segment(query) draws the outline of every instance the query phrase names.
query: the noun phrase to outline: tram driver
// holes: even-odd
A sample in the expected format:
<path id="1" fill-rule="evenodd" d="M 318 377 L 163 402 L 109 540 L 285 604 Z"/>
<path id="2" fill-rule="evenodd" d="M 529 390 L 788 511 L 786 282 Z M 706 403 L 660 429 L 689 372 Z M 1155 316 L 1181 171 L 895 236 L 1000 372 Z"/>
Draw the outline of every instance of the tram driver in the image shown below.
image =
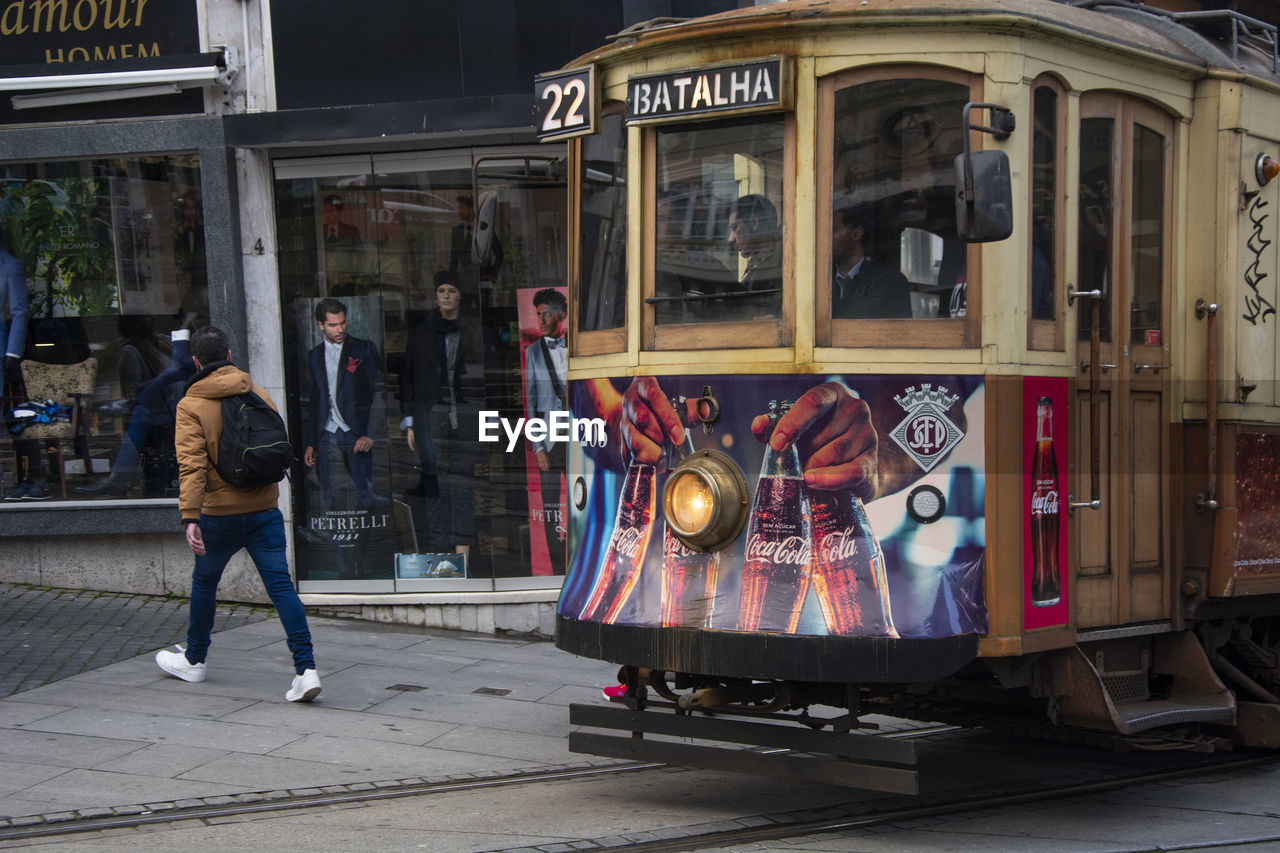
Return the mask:
<path id="1" fill-rule="evenodd" d="M 840 319 L 912 318 L 910 287 L 906 277 L 896 268 L 869 256 L 867 248 L 874 221 L 867 205 L 845 205 L 834 210 L 831 243 L 833 269 L 832 290 L 832 317 Z"/>

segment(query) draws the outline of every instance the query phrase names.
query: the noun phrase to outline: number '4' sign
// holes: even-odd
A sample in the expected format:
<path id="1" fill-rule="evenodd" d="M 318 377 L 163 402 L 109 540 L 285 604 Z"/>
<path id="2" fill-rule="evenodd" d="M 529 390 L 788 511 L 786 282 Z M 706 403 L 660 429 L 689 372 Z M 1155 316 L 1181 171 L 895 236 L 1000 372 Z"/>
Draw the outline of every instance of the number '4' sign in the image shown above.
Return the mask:
<path id="1" fill-rule="evenodd" d="M 581 68 L 541 75 L 535 78 L 534 90 L 536 131 L 539 141 L 543 141 L 593 133 L 596 129 L 596 101 L 594 67 Z"/>

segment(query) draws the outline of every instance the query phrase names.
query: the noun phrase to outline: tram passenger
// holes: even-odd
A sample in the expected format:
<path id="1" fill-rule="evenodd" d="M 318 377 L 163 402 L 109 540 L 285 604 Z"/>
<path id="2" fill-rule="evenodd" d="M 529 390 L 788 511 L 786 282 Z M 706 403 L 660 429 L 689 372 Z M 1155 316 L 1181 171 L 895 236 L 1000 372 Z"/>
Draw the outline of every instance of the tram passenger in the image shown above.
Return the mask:
<path id="1" fill-rule="evenodd" d="M 730 213 L 728 242 L 747 262 L 738 286 L 741 290 L 758 296 L 740 297 L 726 306 L 731 316 L 742 320 L 776 315 L 781 302 L 782 272 L 779 222 L 775 207 L 764 195 L 748 194 L 739 198 L 735 210 Z"/>
<path id="2" fill-rule="evenodd" d="M 912 318 L 910 286 L 904 275 L 897 269 L 868 256 L 866 246 L 873 221 L 866 206 L 844 206 L 836 210 L 833 219 L 831 250 L 833 265 L 832 317 L 840 319 Z"/>

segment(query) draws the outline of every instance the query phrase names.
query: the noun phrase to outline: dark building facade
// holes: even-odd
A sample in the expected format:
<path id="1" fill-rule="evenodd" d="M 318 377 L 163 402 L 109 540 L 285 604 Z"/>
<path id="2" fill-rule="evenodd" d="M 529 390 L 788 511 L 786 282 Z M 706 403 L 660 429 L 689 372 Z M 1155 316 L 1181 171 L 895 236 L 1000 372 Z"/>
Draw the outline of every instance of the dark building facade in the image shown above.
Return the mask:
<path id="1" fill-rule="evenodd" d="M 484 411 L 515 418 L 529 413 L 533 375 L 555 371 L 556 309 L 564 292 L 566 210 L 562 144 L 536 146 L 531 125 L 533 75 L 562 65 L 628 26 L 656 17 L 705 15 L 747 2 L 652 2 L 396 0 L 367 4 L 280 0 L 235 3 L 62 0 L 13 0 L 0 8 L 0 213 L 12 287 L 0 309 L 12 354 L 4 388 L 9 435 L 3 443 L 0 578 L 11 581 L 143 592 L 183 592 L 191 562 L 177 529 L 172 410 L 184 378 L 186 333 L 208 322 L 228 330 L 236 363 L 249 368 L 286 411 L 299 462 L 282 492 L 299 586 L 312 604 L 420 607 L 428 624 L 535 629 L 564 572 L 555 460 L 542 460 L 532 444 L 479 443 L 475 428 Z M 233 564 L 228 595 L 255 599 L 247 563 Z M 22 416 L 35 395 L 46 391 L 57 407 Z"/>

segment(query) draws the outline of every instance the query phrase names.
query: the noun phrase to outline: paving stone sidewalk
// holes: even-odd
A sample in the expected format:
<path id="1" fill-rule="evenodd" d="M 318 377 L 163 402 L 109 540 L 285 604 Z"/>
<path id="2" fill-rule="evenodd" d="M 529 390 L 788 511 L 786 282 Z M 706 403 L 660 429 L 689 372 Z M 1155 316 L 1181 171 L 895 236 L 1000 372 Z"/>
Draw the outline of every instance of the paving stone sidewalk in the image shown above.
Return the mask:
<path id="1" fill-rule="evenodd" d="M 55 589 L 16 584 L 0 584 L 0 674 L 0 698 L 31 689 L 98 668 L 185 640 L 188 617 L 187 599 L 82 590 Z M 219 604 L 213 630 L 217 632 L 275 617 L 273 608 L 239 604 Z"/>

